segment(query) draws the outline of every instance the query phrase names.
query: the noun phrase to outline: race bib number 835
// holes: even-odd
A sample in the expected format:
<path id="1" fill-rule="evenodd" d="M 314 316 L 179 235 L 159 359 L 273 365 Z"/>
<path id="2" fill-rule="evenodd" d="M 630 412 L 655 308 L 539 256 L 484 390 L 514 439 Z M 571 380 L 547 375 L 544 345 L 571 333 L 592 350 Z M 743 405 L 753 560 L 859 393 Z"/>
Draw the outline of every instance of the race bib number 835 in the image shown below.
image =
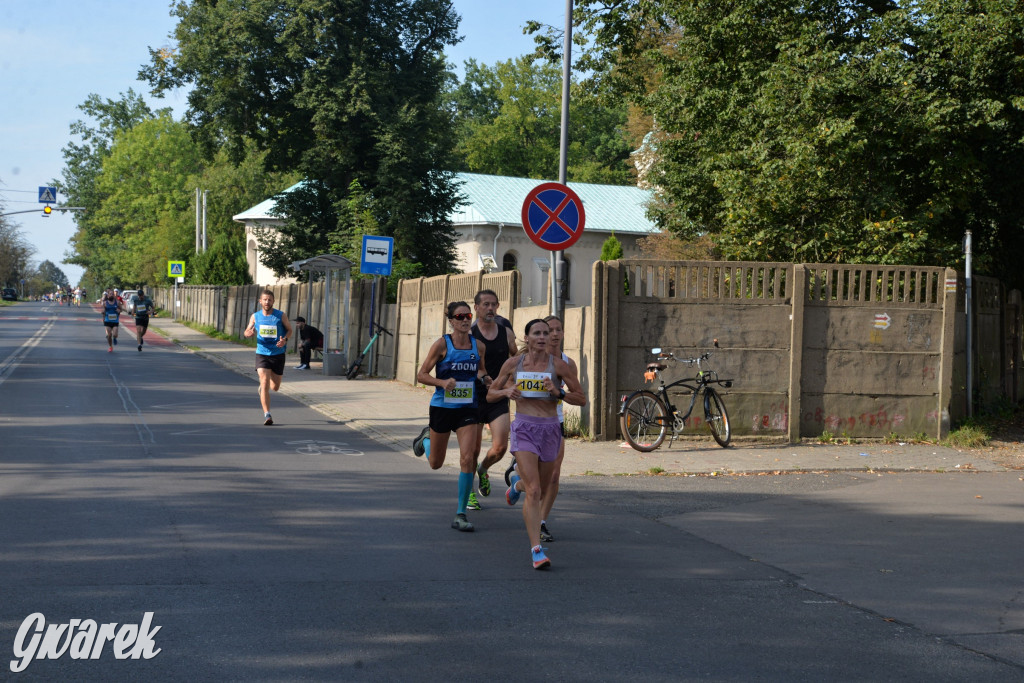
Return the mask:
<path id="1" fill-rule="evenodd" d="M 445 404 L 468 404 L 473 402 L 474 382 L 456 382 L 455 388 L 445 391 L 444 400 Z"/>

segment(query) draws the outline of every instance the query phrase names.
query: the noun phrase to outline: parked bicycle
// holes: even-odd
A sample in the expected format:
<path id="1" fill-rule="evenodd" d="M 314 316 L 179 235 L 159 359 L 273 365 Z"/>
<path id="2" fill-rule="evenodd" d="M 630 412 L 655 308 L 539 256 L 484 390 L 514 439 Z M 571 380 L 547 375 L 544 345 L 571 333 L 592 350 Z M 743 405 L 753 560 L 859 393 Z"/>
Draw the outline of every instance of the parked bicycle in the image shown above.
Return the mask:
<path id="1" fill-rule="evenodd" d="M 717 372 L 706 367 L 712 351 L 690 358 L 677 358 L 670 352 L 665 352 L 660 348 L 654 348 L 651 352 L 657 356 L 657 362 L 648 363 L 645 374 L 647 381 L 658 379 L 660 384 L 655 391 L 642 389 L 622 397 L 619 415 L 622 434 L 631 447 L 642 452 L 649 452 L 658 448 L 663 442 L 667 433 L 671 430 L 670 446 L 674 439 L 682 433 L 699 397 L 701 396 L 705 420 L 716 442 L 724 448 L 730 443 L 731 431 L 727 410 L 719 394 L 711 385 L 716 384 L 729 389 L 732 385 L 732 380 L 720 379 Z M 661 373 L 668 368 L 667 363 L 683 363 L 690 367 L 697 365 L 696 377 L 681 379 L 666 385 Z M 669 394 L 670 390 L 690 395 L 689 408 L 682 414 L 673 404 Z M 714 347 L 719 349 L 718 340 L 714 339 Z"/>
<path id="2" fill-rule="evenodd" d="M 367 354 L 382 332 L 390 336 L 394 336 L 390 332 L 377 323 L 372 323 L 372 327 L 376 330 L 361 354 L 350 366 L 346 374 L 347 379 L 351 380 L 359 374 L 364 359 Z"/>

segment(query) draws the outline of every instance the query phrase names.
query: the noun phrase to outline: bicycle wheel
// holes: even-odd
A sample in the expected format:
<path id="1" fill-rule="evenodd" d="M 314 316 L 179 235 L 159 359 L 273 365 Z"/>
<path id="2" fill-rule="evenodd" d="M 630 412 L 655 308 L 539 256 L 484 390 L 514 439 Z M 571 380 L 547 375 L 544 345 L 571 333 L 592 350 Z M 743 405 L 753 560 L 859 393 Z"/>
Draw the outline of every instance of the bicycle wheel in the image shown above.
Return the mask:
<path id="1" fill-rule="evenodd" d="M 668 427 L 671 423 L 668 411 L 659 397 L 651 392 L 642 390 L 634 393 L 627 398 L 620 413 L 620 428 L 623 436 L 632 448 L 641 452 L 651 452 L 662 444 Z"/>
<path id="2" fill-rule="evenodd" d="M 731 438 L 731 432 L 728 414 L 723 401 L 716 391 L 710 387 L 706 387 L 704 394 L 704 408 L 706 421 L 716 442 L 723 447 L 727 447 Z"/>

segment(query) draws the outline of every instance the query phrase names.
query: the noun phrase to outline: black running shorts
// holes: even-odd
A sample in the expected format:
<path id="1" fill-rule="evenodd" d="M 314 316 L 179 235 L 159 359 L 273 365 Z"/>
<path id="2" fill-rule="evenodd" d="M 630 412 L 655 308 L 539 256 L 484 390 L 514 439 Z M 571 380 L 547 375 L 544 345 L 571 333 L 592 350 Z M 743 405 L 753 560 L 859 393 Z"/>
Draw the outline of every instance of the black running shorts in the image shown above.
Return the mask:
<path id="1" fill-rule="evenodd" d="M 455 431 L 464 426 L 478 424 L 478 408 L 473 405 L 455 408 L 445 408 L 437 406 L 430 406 L 429 413 L 429 428 L 438 433 L 449 433 Z"/>
<path id="2" fill-rule="evenodd" d="M 480 408 L 478 418 L 479 423 L 489 424 L 494 420 L 503 415 L 508 415 L 510 412 L 510 404 L 509 399 L 504 398 L 497 402 L 491 403 L 484 400 Z"/>
<path id="3" fill-rule="evenodd" d="M 282 375 L 285 367 L 286 353 L 272 355 L 256 354 L 256 360 L 255 365 L 256 369 L 264 368 L 270 370 L 273 374 Z"/>

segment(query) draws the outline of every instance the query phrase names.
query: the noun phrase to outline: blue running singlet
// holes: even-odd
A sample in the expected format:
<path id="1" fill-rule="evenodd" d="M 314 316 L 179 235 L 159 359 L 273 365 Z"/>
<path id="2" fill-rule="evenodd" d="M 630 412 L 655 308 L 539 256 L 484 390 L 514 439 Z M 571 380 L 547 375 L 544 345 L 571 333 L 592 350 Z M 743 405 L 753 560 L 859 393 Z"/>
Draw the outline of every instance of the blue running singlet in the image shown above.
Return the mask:
<path id="1" fill-rule="evenodd" d="M 437 364 L 435 370 L 435 378 L 445 380 L 451 378 L 456 379 L 456 387 L 448 392 L 437 386 L 430 402 L 430 406 L 448 408 L 463 408 L 477 406 L 476 381 L 480 360 L 476 339 L 470 337 L 472 347 L 468 349 L 456 349 L 453 345 L 450 333 L 444 336 L 447 347 L 446 354 Z"/>
<path id="2" fill-rule="evenodd" d="M 278 309 L 272 309 L 271 315 L 264 315 L 262 308 L 254 313 L 255 328 L 257 343 L 256 353 L 262 355 L 278 355 L 286 353 L 286 347 L 276 347 L 277 341 L 286 334 L 282 320 L 284 313 Z"/>

